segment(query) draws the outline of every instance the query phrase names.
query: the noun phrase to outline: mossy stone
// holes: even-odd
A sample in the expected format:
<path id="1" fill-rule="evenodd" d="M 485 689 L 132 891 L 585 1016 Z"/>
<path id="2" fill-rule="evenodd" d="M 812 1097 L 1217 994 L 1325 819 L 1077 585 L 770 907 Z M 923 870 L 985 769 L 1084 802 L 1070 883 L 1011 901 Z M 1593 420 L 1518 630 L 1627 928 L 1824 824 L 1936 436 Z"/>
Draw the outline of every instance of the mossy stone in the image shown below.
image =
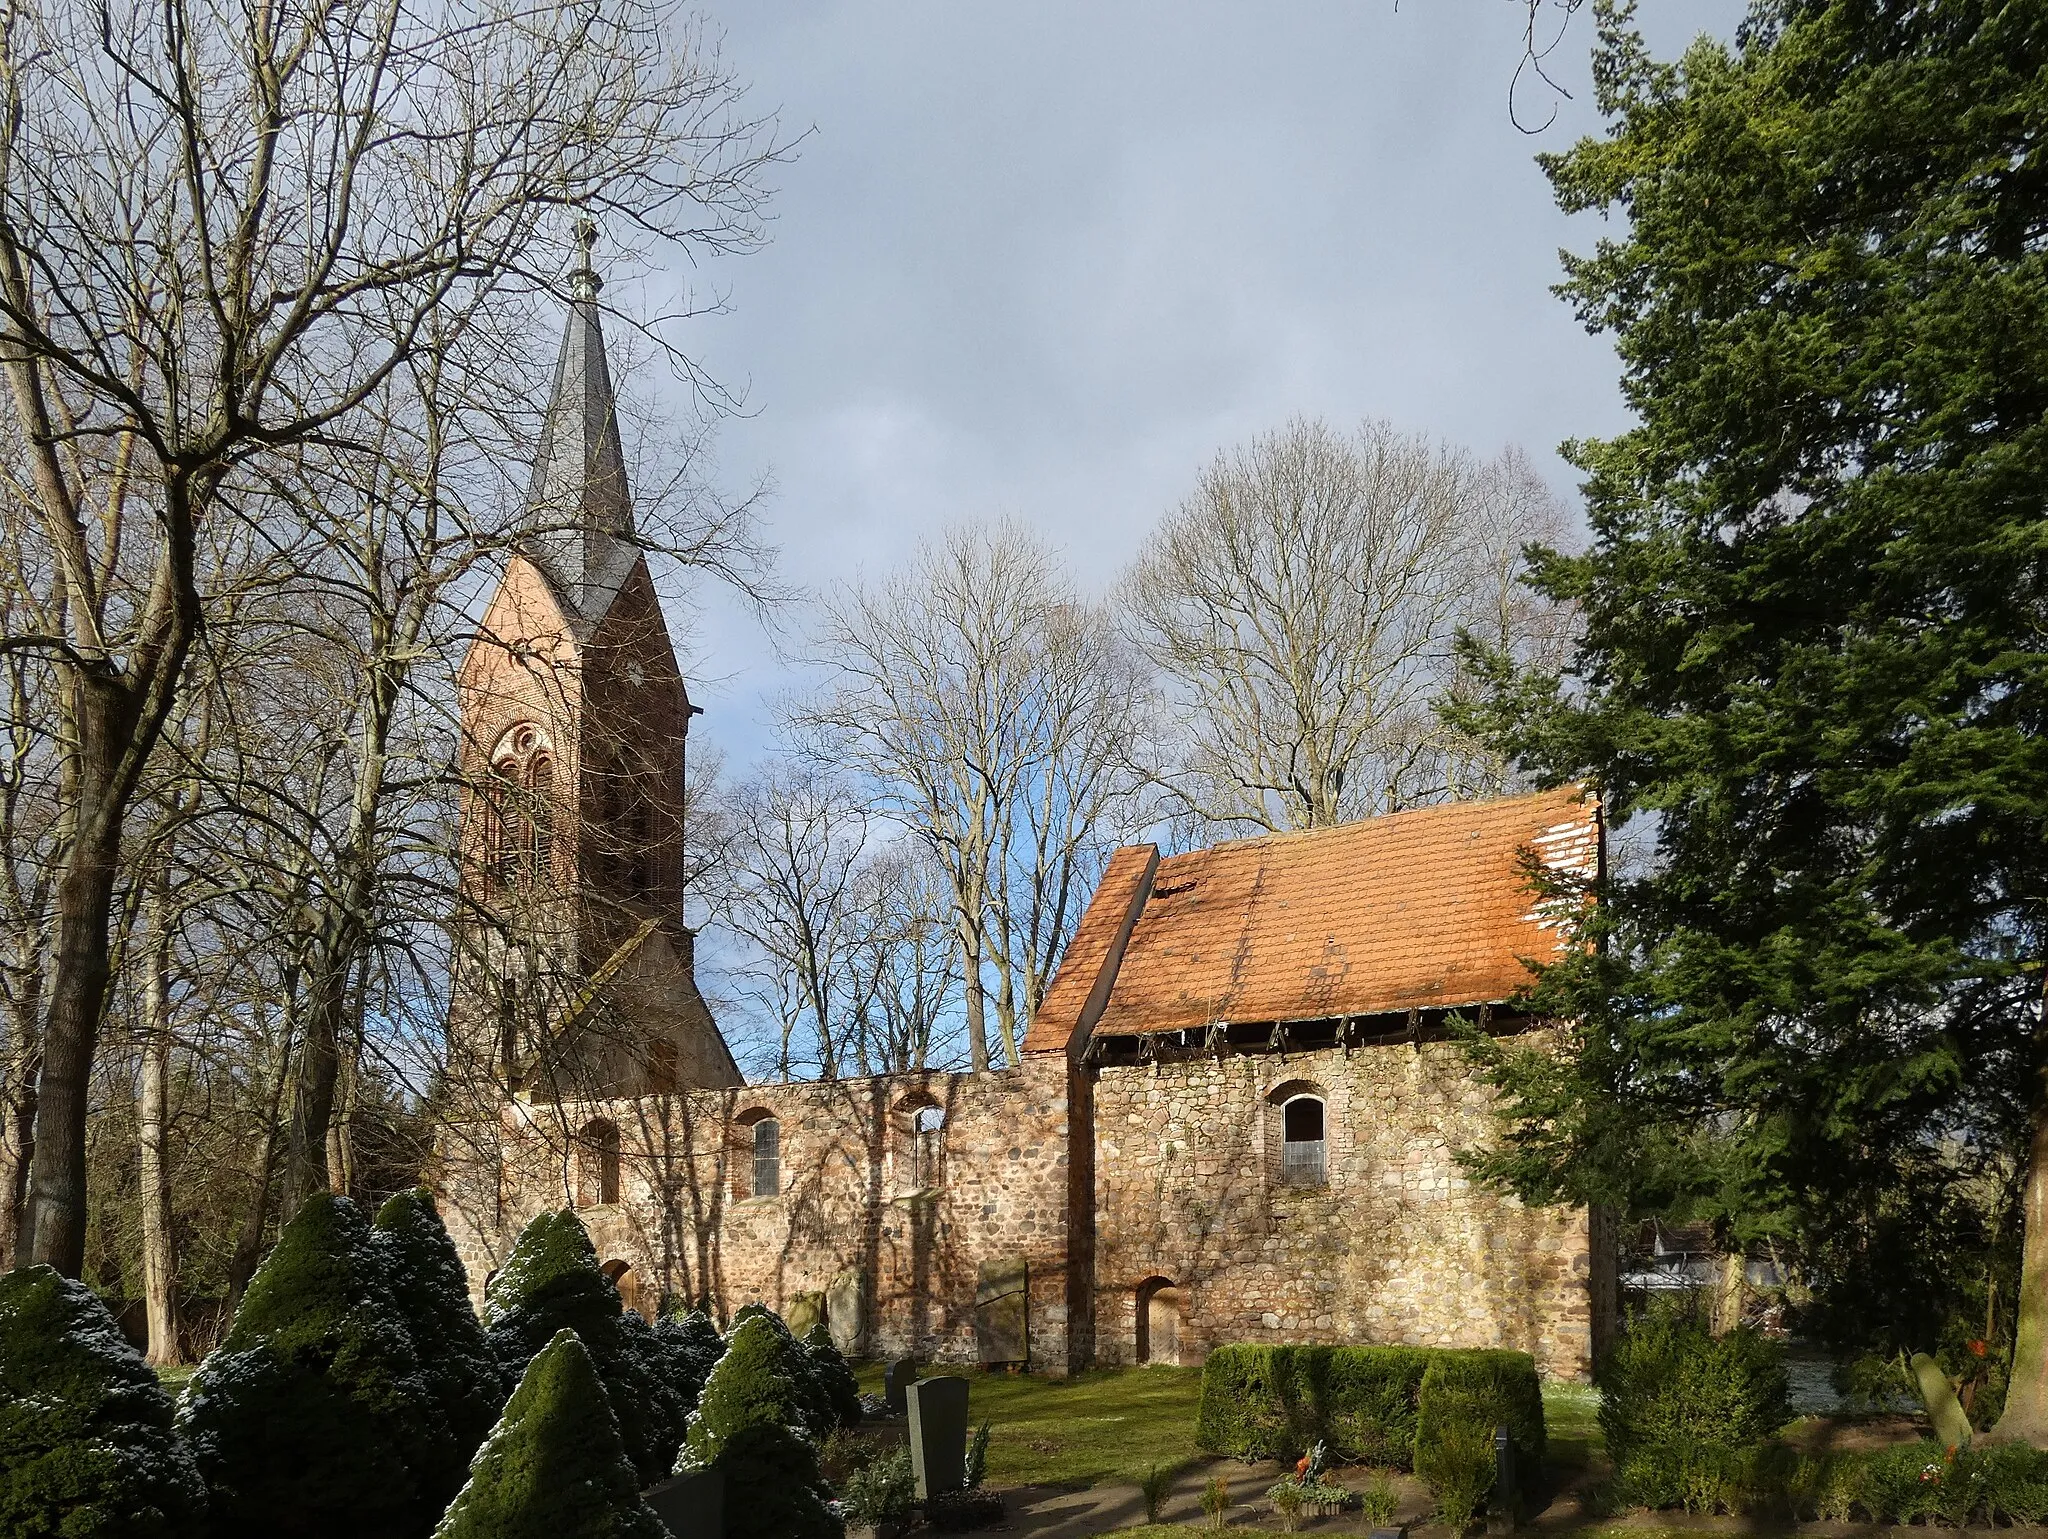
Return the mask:
<path id="1" fill-rule="evenodd" d="M 202 1533 L 207 1492 L 188 1451 L 173 1432 L 173 1407 L 152 1370 L 126 1342 L 105 1306 L 88 1288 L 44 1265 L 0 1274 L 0 1534 L 22 1539 L 195 1539 Z"/>
<path id="2" fill-rule="evenodd" d="M 476 1457 L 468 1479 L 435 1529 L 435 1539 L 668 1539 L 668 1530 L 640 1499 L 638 1474 L 621 1441 L 618 1421 L 585 1344 L 574 1330 L 564 1328 L 528 1363 L 519 1384 Z"/>

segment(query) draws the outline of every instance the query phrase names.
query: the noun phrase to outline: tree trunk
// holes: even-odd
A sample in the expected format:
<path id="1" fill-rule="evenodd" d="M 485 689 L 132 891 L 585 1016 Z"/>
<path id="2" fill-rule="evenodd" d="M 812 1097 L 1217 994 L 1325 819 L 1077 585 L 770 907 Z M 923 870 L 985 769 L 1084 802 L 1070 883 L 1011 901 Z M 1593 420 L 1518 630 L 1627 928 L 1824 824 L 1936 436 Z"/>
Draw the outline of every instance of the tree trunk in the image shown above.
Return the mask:
<path id="1" fill-rule="evenodd" d="M 2017 1301 L 2017 1333 L 2005 1406 L 1990 1438 L 2048 1448 L 2048 1001 L 2044 1001 L 2044 1019 L 2036 1023 L 2028 1156 L 2023 1181 L 2021 1208 L 2023 1228 L 2022 1270 Z"/>
<path id="2" fill-rule="evenodd" d="M 1718 1336 L 1727 1334 L 1741 1326 L 1747 1297 L 1746 1258 L 1740 1251 L 1730 1251 L 1722 1257 L 1719 1277 L 1714 1292 L 1711 1327 L 1713 1334 Z"/>
<path id="3" fill-rule="evenodd" d="M 28 1177 L 33 1149 L 36 1104 L 34 1063 L 26 1055 L 13 1066 L 13 1075 L 0 1098 L 0 1272 L 16 1265 L 17 1244 L 23 1237 Z"/>
<path id="4" fill-rule="evenodd" d="M 985 1016 L 985 998 L 981 980 L 981 951 L 977 927 L 963 900 L 959 908 L 957 930 L 962 959 L 965 1006 L 971 1072 L 979 1073 L 987 1070 L 989 1058 Z"/>
<path id="5" fill-rule="evenodd" d="M 137 1113 L 143 1273 L 148 1333 L 148 1361 L 156 1366 L 180 1362 L 180 1325 L 176 1294 L 176 1261 L 173 1236 L 168 1151 L 170 1030 L 169 1011 L 170 941 L 161 893 L 152 893 L 148 921 L 150 927 L 149 972 L 145 982 L 145 1016 L 140 1095 Z"/>
<path id="6" fill-rule="evenodd" d="M 80 691 L 84 706 L 72 718 L 80 730 L 76 837 L 58 881 L 53 904 L 55 930 L 37 1099 L 37 1118 L 21 1256 L 30 1264 L 48 1264 L 69 1278 L 82 1272 L 86 1231 L 86 1141 L 90 1080 L 109 977 L 109 925 L 114 898 L 121 811 L 106 804 L 120 724 L 117 711 L 103 709 L 111 693 L 88 687 Z"/>
<path id="7" fill-rule="evenodd" d="M 328 1144 L 340 1067 L 339 1038 L 344 999 L 345 970 L 333 956 L 330 946 L 317 946 L 307 985 L 307 1003 L 301 1060 L 295 1084 L 291 1125 L 288 1140 L 285 1197 L 287 1219 L 309 1195 L 329 1188 Z"/>

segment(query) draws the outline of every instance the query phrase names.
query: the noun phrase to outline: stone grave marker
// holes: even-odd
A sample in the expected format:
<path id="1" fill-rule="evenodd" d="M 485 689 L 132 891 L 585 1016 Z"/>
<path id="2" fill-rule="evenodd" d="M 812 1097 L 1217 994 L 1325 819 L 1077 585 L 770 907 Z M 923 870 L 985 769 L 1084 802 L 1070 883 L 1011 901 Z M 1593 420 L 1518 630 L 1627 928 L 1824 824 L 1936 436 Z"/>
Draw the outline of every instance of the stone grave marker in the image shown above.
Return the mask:
<path id="1" fill-rule="evenodd" d="M 824 1297 L 825 1316 L 834 1344 L 843 1354 L 852 1355 L 860 1345 L 864 1321 L 865 1275 L 857 1268 L 848 1268 L 837 1275 L 827 1287 Z"/>
<path id="2" fill-rule="evenodd" d="M 824 1295 L 817 1292 L 800 1292 L 790 1296 L 784 1311 L 784 1321 L 791 1334 L 800 1340 L 823 1318 Z"/>
<path id="3" fill-rule="evenodd" d="M 723 1501 L 725 1476 L 718 1469 L 706 1469 L 683 1474 L 648 1489 L 642 1498 L 676 1539 L 724 1539 Z"/>
<path id="4" fill-rule="evenodd" d="M 974 1317 L 979 1360 L 985 1364 L 1028 1364 L 1029 1350 L 1028 1322 L 1029 1276 L 1028 1263 L 1021 1259 L 984 1261 L 978 1267 Z"/>
<path id="5" fill-rule="evenodd" d="M 944 1376 L 917 1381 L 908 1388 L 909 1440 L 918 1497 L 922 1500 L 964 1488 L 970 1386 L 964 1377 Z"/>
<path id="6" fill-rule="evenodd" d="M 915 1360 L 906 1358 L 897 1360 L 889 1365 L 885 1377 L 885 1395 L 890 1413 L 900 1415 L 907 1411 L 907 1389 L 918 1378 L 918 1365 Z"/>

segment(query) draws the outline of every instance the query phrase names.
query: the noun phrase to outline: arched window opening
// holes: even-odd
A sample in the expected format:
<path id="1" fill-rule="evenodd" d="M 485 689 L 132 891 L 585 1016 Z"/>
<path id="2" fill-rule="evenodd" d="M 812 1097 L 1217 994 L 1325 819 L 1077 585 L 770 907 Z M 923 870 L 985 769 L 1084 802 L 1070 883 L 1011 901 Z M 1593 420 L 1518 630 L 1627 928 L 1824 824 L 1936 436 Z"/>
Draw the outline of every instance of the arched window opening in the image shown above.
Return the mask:
<path id="1" fill-rule="evenodd" d="M 620 1134 L 616 1124 L 600 1117 L 586 1124 L 578 1136 L 576 1180 L 576 1206 L 583 1207 L 614 1204 L 619 1201 L 621 1156 Z"/>
<path id="2" fill-rule="evenodd" d="M 918 1108 L 912 1118 L 912 1177 L 917 1190 L 929 1190 L 939 1186 L 940 1166 L 940 1140 L 945 1121 L 945 1111 L 936 1104 Z"/>
<path id="3" fill-rule="evenodd" d="M 930 1094 L 917 1090 L 898 1102 L 891 1113 L 889 1150 L 890 1176 L 896 1196 L 910 1196 L 937 1188 L 942 1182 L 942 1142 L 947 1113 Z"/>
<path id="4" fill-rule="evenodd" d="M 507 729 L 492 752 L 487 801 L 487 857 L 493 877 L 505 887 L 545 879 L 551 874 L 555 821 L 552 747 L 546 735 L 534 723 L 521 723 Z"/>
<path id="5" fill-rule="evenodd" d="M 1327 1150 L 1325 1104 L 1321 1097 L 1311 1094 L 1301 1094 L 1288 1099 L 1282 1106 L 1283 1129 L 1282 1176 L 1287 1185 L 1320 1186 L 1327 1181 Z"/>
<path id="6" fill-rule="evenodd" d="M 751 1196 L 766 1197 L 778 1195 L 780 1191 L 780 1149 L 779 1122 L 774 1117 L 765 1117 L 752 1124 L 752 1173 Z"/>
<path id="7" fill-rule="evenodd" d="M 1181 1359 L 1178 1341 L 1183 1299 L 1181 1291 L 1169 1278 L 1155 1276 L 1141 1283 L 1136 1290 L 1136 1362 L 1177 1365 Z"/>

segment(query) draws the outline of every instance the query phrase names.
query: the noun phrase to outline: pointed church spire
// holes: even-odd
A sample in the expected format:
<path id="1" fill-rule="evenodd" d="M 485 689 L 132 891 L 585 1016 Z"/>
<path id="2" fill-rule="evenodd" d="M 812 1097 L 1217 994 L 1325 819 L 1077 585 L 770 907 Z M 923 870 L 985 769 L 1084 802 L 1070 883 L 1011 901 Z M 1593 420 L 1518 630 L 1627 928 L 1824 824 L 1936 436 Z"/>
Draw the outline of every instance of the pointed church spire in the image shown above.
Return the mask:
<path id="1" fill-rule="evenodd" d="M 631 507 L 614 395 L 605 353 L 597 295 L 602 282 L 590 258 L 598 231 L 587 219 L 577 223 L 578 259 L 570 275 L 571 300 L 550 404 L 545 418 L 527 497 L 528 547 L 533 555 L 584 620 L 594 624 L 603 615 L 636 560 Z"/>

